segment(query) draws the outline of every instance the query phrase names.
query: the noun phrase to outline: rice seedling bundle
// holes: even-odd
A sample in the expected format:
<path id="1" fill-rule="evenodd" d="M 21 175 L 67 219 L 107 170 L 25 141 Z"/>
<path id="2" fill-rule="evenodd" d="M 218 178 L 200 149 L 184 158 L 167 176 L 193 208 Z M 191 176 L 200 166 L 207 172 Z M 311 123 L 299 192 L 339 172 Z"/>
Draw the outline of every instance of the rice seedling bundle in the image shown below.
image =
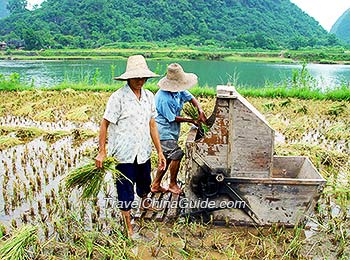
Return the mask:
<path id="1" fill-rule="evenodd" d="M 14 231 L 12 237 L 11 237 L 0 244 L 0 259 L 5 260 L 13 260 L 32 259 L 33 255 L 32 257 L 29 253 L 29 249 L 32 247 L 36 248 L 35 247 L 38 241 L 37 232 L 37 228 L 29 225 L 25 225 L 20 228 Z"/>
<path id="2" fill-rule="evenodd" d="M 123 175 L 120 171 L 116 170 L 116 166 L 118 165 L 118 161 L 113 157 L 106 157 L 103 162 L 102 168 L 97 168 L 94 161 L 75 169 L 66 176 L 65 179 L 66 188 L 70 190 L 76 188 L 82 188 L 82 193 L 81 198 L 84 199 L 95 198 L 99 192 L 101 188 L 105 176 L 107 172 L 111 172 L 114 178 L 118 178 Z"/>
<path id="3" fill-rule="evenodd" d="M 199 114 L 197 108 L 190 103 L 186 103 L 183 108 L 183 112 L 188 116 L 195 120 L 198 120 L 199 118 Z M 205 134 L 209 130 L 207 126 L 201 123 L 199 123 L 198 127 L 200 134 L 201 135 Z"/>

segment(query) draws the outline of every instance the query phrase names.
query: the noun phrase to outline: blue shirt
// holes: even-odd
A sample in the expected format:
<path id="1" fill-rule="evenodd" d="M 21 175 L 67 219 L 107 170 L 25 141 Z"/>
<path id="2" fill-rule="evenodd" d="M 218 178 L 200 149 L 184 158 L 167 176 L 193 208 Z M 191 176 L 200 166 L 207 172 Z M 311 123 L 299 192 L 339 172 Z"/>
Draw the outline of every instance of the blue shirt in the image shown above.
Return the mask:
<path id="1" fill-rule="evenodd" d="M 156 119 L 158 130 L 160 136 L 160 140 L 178 140 L 180 132 L 180 123 L 175 121 L 175 117 L 180 115 L 180 113 L 183 107 L 184 103 L 190 101 L 194 96 L 186 90 L 178 92 L 172 92 L 160 90 L 155 94 L 155 102 L 157 113 Z"/>

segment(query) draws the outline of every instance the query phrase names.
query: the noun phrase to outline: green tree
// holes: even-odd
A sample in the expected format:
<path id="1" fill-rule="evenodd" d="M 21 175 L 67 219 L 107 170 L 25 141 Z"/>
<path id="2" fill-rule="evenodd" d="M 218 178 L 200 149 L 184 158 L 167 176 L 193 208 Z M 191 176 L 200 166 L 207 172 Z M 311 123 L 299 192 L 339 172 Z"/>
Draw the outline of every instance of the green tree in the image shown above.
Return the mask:
<path id="1" fill-rule="evenodd" d="M 22 33 L 22 37 L 25 43 L 25 48 L 29 50 L 38 49 L 40 49 L 44 47 L 44 40 L 41 33 L 39 32 L 34 31 L 34 30 L 30 28 L 28 29 L 24 29 Z"/>
<path id="2" fill-rule="evenodd" d="M 26 45 L 32 48 L 48 45 L 59 48 L 64 47 L 74 48 L 72 46 L 96 47 L 114 42 L 159 41 L 188 44 L 203 44 L 208 40 L 213 40 L 216 46 L 230 46 L 234 48 L 262 48 L 266 49 L 291 47 L 295 49 L 308 46 L 332 45 L 337 43 L 315 20 L 302 11 L 288 0 L 190 0 L 125 0 L 121 1 L 97 0 L 45 0 L 40 7 L 34 10 L 26 10 L 27 0 L 8 0 L 11 15 L 0 20 L 0 39 L 8 39 L 12 33 L 22 38 L 15 38 L 23 41 L 26 36 Z M 31 28 L 33 32 L 22 33 L 23 28 Z M 44 35 L 35 35 L 42 31 Z"/>

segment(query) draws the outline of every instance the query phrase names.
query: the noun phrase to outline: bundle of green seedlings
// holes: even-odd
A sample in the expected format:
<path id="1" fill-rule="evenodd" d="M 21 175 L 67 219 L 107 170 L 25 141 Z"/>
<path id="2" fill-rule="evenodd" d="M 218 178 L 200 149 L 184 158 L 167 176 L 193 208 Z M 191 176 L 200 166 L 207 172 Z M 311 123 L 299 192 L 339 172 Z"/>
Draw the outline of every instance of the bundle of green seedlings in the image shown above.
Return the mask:
<path id="1" fill-rule="evenodd" d="M 37 229 L 35 226 L 25 225 L 13 232 L 13 236 L 9 238 L 0 244 L 0 259 L 7 260 L 13 260 L 32 259 L 35 252 L 35 248 L 38 242 Z"/>
<path id="2" fill-rule="evenodd" d="M 106 157 L 103 161 L 102 167 L 98 168 L 95 164 L 95 161 L 93 161 L 76 169 L 71 172 L 65 177 L 66 187 L 70 190 L 76 188 L 81 188 L 83 189 L 81 197 L 83 199 L 95 198 L 98 195 L 107 172 L 111 172 L 115 179 L 122 177 L 126 178 L 121 172 L 116 169 L 118 162 L 114 157 Z"/>
<path id="3" fill-rule="evenodd" d="M 183 108 L 183 112 L 192 119 L 197 121 L 199 118 L 199 114 L 197 108 L 191 103 L 186 103 Z M 199 121 L 198 127 L 199 131 L 203 134 L 204 134 L 209 130 L 207 126 L 204 124 L 200 122 Z"/>

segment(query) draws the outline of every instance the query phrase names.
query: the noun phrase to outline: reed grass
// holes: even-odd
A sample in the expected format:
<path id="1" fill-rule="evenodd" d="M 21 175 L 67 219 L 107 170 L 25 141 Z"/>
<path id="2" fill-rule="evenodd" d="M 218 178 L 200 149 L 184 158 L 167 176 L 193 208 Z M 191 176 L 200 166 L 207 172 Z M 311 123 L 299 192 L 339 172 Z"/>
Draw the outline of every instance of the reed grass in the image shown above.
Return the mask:
<path id="1" fill-rule="evenodd" d="M 182 110 L 185 114 L 191 118 L 191 119 L 198 120 L 199 114 L 197 108 L 191 103 L 185 103 Z"/>

